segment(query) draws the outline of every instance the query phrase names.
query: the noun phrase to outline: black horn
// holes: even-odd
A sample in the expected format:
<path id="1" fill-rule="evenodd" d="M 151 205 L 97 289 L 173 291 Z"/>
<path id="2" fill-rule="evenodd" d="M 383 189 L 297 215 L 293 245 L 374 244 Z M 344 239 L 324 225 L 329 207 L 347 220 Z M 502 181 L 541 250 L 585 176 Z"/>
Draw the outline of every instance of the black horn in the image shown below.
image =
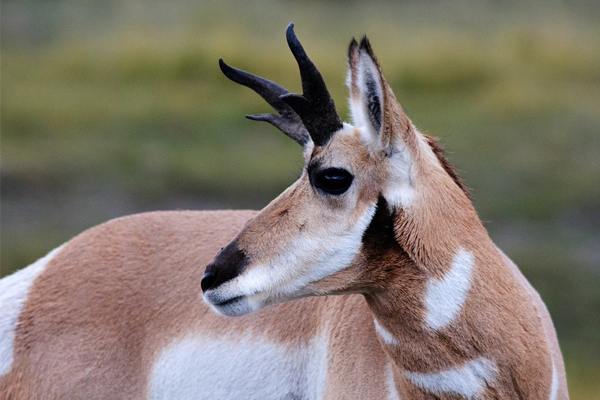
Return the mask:
<path id="1" fill-rule="evenodd" d="M 277 128 L 304 147 L 310 140 L 310 136 L 298 114 L 285 102 L 280 97 L 289 94 L 287 90 L 276 83 L 241 70 L 229 66 L 220 58 L 219 64 L 222 71 L 228 78 L 235 82 L 250 88 L 258 94 L 274 108 L 280 115 L 269 114 L 249 115 L 246 117 L 253 120 L 268 122 Z"/>
<path id="2" fill-rule="evenodd" d="M 334 102 L 327 88 L 320 72 L 307 55 L 294 32 L 294 24 L 292 23 L 287 27 L 286 34 L 287 42 L 299 66 L 301 76 L 303 95 L 287 93 L 279 97 L 284 101 L 298 114 L 316 146 L 325 146 L 335 132 L 343 127 L 343 123 L 337 112 Z"/>

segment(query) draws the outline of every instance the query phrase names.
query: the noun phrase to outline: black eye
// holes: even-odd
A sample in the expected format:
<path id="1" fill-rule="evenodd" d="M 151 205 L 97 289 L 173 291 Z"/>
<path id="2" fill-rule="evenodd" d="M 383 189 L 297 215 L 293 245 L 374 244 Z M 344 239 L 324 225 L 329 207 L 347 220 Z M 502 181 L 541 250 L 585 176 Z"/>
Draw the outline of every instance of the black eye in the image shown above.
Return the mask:
<path id="1" fill-rule="evenodd" d="M 317 172 L 313 175 L 311 181 L 315 187 L 329 194 L 335 195 L 339 195 L 347 191 L 353 180 L 353 176 L 346 170 L 338 168 L 328 168 Z"/>

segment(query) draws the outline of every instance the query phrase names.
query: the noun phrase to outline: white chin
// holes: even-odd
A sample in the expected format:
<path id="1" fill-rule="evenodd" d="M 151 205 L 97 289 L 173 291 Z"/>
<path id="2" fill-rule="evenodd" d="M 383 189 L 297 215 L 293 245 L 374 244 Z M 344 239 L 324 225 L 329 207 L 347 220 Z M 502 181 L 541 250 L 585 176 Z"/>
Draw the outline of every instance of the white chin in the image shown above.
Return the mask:
<path id="1" fill-rule="evenodd" d="M 259 307 L 250 303 L 248 297 L 242 297 L 234 299 L 228 302 L 219 304 L 215 304 L 208 300 L 205 296 L 204 299 L 211 307 L 214 310 L 218 313 L 227 316 L 235 317 L 238 316 L 242 316 L 253 312 L 258 311 Z"/>

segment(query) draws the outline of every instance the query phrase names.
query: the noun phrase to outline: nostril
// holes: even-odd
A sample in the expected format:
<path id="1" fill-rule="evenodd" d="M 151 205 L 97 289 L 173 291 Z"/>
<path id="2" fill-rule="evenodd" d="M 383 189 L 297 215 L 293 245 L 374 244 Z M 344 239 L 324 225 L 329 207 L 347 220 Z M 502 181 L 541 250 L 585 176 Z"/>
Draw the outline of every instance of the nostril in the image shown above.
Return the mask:
<path id="1" fill-rule="evenodd" d="M 219 252 L 213 261 L 206 266 L 205 273 L 201 281 L 201 287 L 203 292 L 214 290 L 221 285 L 239 276 L 249 262 L 249 260 L 244 251 L 239 249 L 236 241 L 232 241 Z"/>
<path id="2" fill-rule="evenodd" d="M 214 287 L 217 280 L 217 274 L 210 272 L 206 272 L 208 273 L 205 273 L 201 281 L 201 287 L 203 292 L 205 292 L 210 289 Z"/>

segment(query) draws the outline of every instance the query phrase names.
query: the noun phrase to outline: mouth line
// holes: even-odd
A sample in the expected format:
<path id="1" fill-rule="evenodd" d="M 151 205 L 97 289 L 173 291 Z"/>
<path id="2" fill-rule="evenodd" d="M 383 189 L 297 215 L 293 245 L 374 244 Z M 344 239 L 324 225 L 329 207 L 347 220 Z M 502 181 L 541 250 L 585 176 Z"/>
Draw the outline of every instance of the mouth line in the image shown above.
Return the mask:
<path id="1" fill-rule="evenodd" d="M 237 296 L 235 297 L 234 297 L 225 301 L 217 303 L 213 303 L 214 306 L 225 306 L 241 300 L 244 296 Z"/>

